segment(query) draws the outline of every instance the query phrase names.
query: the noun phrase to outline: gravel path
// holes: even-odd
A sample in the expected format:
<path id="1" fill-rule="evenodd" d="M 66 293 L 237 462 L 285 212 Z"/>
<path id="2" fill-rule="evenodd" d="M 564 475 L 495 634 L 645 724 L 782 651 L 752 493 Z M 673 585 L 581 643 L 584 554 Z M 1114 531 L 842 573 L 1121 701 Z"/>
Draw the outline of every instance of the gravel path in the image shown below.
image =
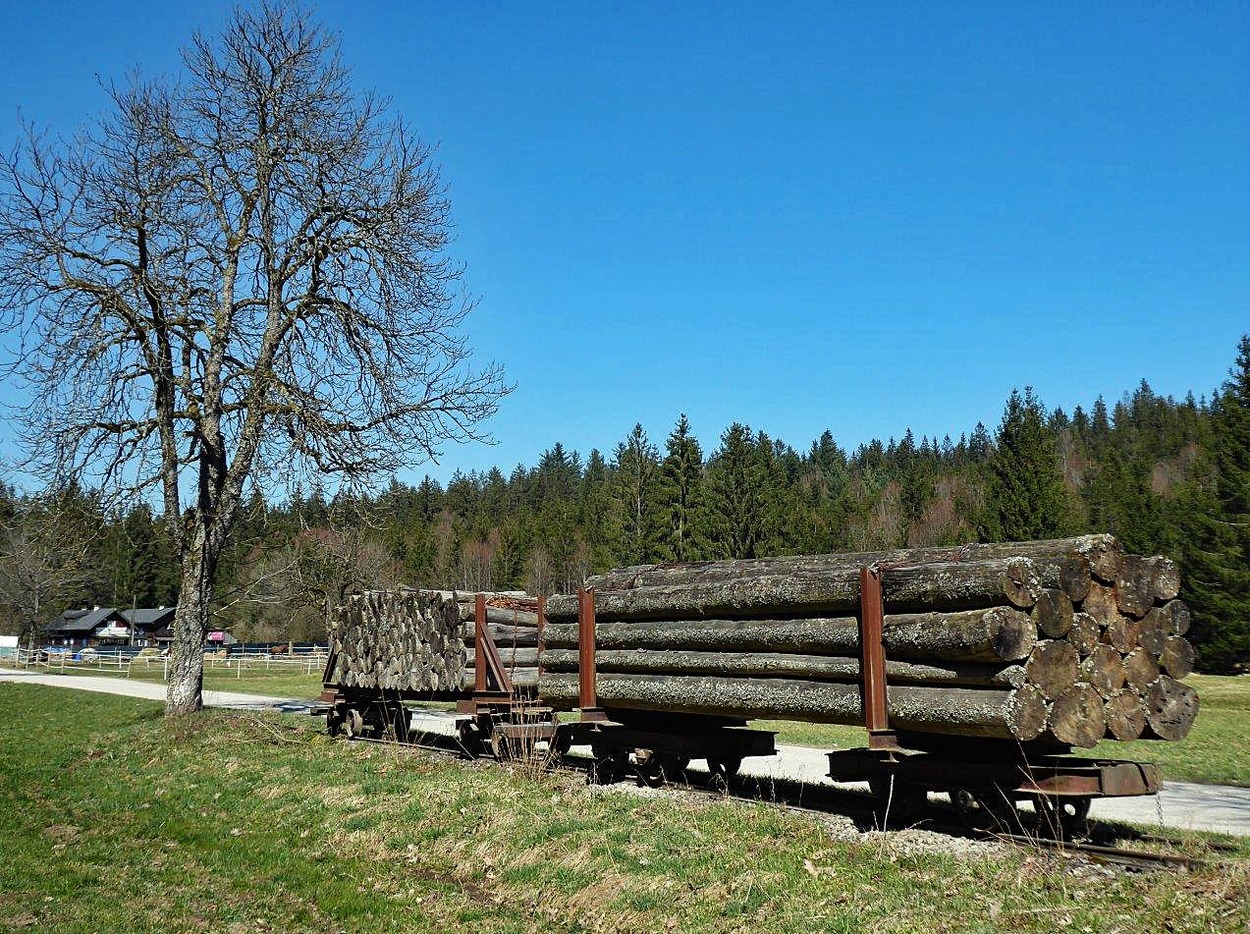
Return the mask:
<path id="1" fill-rule="evenodd" d="M 1091 816 L 1098 819 L 1119 821 L 1151 827 L 1208 831 L 1250 837 L 1250 788 L 1166 781 L 1157 797 L 1098 799 L 1092 803 Z M 755 776 L 794 780 L 823 785 L 834 785 L 826 776 L 827 764 L 823 751 L 807 747 L 779 746 L 779 756 L 746 759 L 741 772 Z M 0 668 L 0 680 L 92 691 L 164 701 L 165 685 L 119 678 L 41 674 Z M 274 697 L 223 691 L 205 691 L 205 704 L 211 706 L 255 710 L 269 709 L 296 713 L 308 710 L 313 705 L 308 699 Z M 412 725 L 414 730 L 447 735 L 455 733 L 451 715 L 436 713 L 416 713 Z M 850 789 L 864 785 L 847 784 Z"/>

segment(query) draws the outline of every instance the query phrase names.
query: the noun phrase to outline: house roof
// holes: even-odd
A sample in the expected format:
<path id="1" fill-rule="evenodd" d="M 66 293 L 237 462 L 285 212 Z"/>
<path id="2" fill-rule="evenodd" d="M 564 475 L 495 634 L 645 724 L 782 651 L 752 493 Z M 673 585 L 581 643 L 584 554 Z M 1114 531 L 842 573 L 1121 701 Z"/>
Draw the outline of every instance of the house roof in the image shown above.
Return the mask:
<path id="1" fill-rule="evenodd" d="M 68 610 L 44 629 L 48 632 L 83 633 L 92 631 L 111 617 L 120 615 L 114 607 L 98 607 L 90 610 Z"/>
<path id="2" fill-rule="evenodd" d="M 173 618 L 176 607 L 159 607 L 157 608 L 138 608 L 133 610 L 127 609 L 120 611 L 120 615 L 127 621 L 138 627 L 151 627 L 163 625 Z"/>

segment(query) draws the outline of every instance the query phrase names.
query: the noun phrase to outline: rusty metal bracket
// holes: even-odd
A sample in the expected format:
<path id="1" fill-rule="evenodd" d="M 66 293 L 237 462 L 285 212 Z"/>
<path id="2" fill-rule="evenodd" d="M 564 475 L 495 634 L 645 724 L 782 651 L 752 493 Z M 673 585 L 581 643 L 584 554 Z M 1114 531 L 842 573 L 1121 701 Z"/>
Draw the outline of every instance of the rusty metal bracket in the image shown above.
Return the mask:
<path id="1" fill-rule="evenodd" d="M 605 721 L 609 718 L 598 704 L 597 687 L 596 632 L 595 602 L 593 589 L 579 589 L 578 594 L 579 697 L 579 705 L 582 721 Z"/>
<path id="2" fill-rule="evenodd" d="M 488 630 L 486 615 L 486 599 L 484 594 L 478 593 L 475 600 L 475 693 L 482 693 L 489 690 L 487 673 L 494 679 L 495 690 L 509 695 L 513 694 L 513 685 L 495 643 Z"/>
<path id="3" fill-rule="evenodd" d="M 877 565 L 861 568 L 860 578 L 861 588 L 859 626 L 861 657 L 861 699 L 865 727 L 869 734 L 869 749 L 894 749 L 898 747 L 897 737 L 889 726 L 883 639 L 884 613 L 881 576 L 882 572 Z"/>

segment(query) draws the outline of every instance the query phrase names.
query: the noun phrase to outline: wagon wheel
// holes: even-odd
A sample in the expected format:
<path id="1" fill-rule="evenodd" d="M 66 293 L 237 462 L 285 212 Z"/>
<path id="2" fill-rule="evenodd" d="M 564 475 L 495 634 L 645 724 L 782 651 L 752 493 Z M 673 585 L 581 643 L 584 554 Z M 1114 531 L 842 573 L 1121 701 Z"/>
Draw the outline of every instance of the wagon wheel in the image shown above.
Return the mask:
<path id="1" fill-rule="evenodd" d="M 870 779 L 869 785 L 873 800 L 873 816 L 881 828 L 907 826 L 919 820 L 923 815 L 928 802 L 926 789 L 922 786 L 900 781 L 893 774 Z"/>
<path id="2" fill-rule="evenodd" d="M 953 788 L 950 792 L 951 800 L 963 824 L 971 830 L 1015 834 L 1021 831 L 1018 809 L 1014 800 L 1001 786 L 992 784 L 983 786 Z"/>
<path id="3" fill-rule="evenodd" d="M 723 758 L 708 758 L 707 762 L 710 778 L 710 786 L 719 791 L 728 791 L 731 781 L 738 773 L 742 761 L 742 757 L 725 757 Z"/>
<path id="4" fill-rule="evenodd" d="M 1059 839 L 1074 841 L 1086 838 L 1089 834 L 1089 824 L 1088 819 L 1091 802 L 1091 797 L 1078 797 L 1038 796 L 1035 805 L 1037 811 L 1038 829 L 1040 833 Z"/>
<path id="5" fill-rule="evenodd" d="M 336 737 L 343 734 L 344 729 L 345 717 L 342 711 L 338 709 L 331 709 L 327 714 L 326 722 L 328 735 L 332 737 Z"/>
<path id="6" fill-rule="evenodd" d="M 396 705 L 386 722 L 386 738 L 398 743 L 408 743 L 409 729 L 408 709 L 400 705 Z"/>
<path id="7" fill-rule="evenodd" d="M 347 709 L 344 714 L 344 721 L 343 725 L 344 733 L 350 738 L 357 738 L 363 736 L 364 730 L 364 719 L 359 709 L 353 707 Z"/>
<path id="8" fill-rule="evenodd" d="M 603 785 L 612 784 L 622 779 L 628 768 L 628 753 L 624 750 L 617 747 L 609 747 L 596 744 L 592 746 L 593 761 L 588 777 L 589 783 Z"/>
<path id="9" fill-rule="evenodd" d="M 573 740 L 573 732 L 568 729 L 561 729 L 558 725 L 550 747 L 550 755 L 553 765 L 559 764 L 568 754 Z"/>
<path id="10" fill-rule="evenodd" d="M 471 758 L 476 758 L 480 756 L 483 750 L 483 739 L 477 723 L 470 718 L 457 722 L 457 730 L 460 743 L 465 753 Z"/>

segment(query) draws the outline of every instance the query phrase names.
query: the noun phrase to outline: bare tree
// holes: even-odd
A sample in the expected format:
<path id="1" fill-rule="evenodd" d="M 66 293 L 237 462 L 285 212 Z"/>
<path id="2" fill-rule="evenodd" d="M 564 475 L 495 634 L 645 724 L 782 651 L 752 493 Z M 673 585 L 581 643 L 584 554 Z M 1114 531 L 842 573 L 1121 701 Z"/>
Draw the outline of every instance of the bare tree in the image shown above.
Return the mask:
<path id="1" fill-rule="evenodd" d="M 57 141 L 30 128 L 0 170 L 0 308 L 23 340 L 11 370 L 30 384 L 24 425 L 34 464 L 56 478 L 79 477 L 134 496 L 157 488 L 182 562 L 167 701 L 169 714 L 192 712 L 201 705 L 202 656 L 215 567 L 234 525 L 247 478 L 268 482 L 321 472 L 359 483 L 435 455 L 444 442 L 472 439 L 508 389 L 498 368 L 471 369 L 460 325 L 473 304 L 463 295 L 462 270 L 448 259 L 449 207 L 429 150 L 375 97 L 353 91 L 335 39 L 296 8 L 264 5 L 257 10 L 236 9 L 221 36 L 195 36 L 184 52 L 180 81 L 131 82 L 111 89 L 111 113 L 71 141 Z"/>
<path id="2" fill-rule="evenodd" d="M 21 497 L 12 502 L 0 522 L 0 604 L 12 622 L 20 641 L 29 640 L 32 648 L 41 623 L 49 609 L 61 607 L 80 593 L 95 569 L 91 563 L 98 530 L 84 514 L 74 496 L 62 493 L 37 497 Z"/>

